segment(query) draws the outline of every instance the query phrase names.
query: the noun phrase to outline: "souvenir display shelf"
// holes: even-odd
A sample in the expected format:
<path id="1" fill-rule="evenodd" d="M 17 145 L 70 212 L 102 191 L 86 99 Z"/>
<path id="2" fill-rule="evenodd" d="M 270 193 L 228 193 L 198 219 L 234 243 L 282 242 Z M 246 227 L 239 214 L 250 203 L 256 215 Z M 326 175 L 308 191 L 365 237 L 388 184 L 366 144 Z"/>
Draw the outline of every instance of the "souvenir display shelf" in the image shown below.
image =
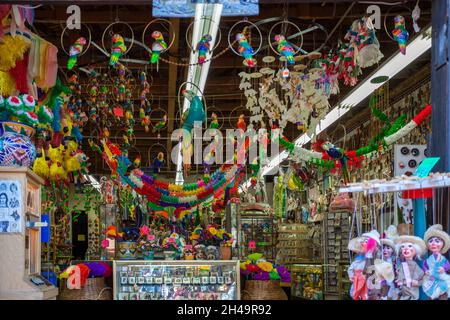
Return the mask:
<path id="1" fill-rule="evenodd" d="M 295 264 L 290 267 L 291 277 L 291 296 L 294 300 L 296 299 L 315 300 L 323 300 L 323 268 L 321 264 Z"/>
<path id="2" fill-rule="evenodd" d="M 339 274 L 338 265 L 342 262 L 349 262 L 349 257 L 348 246 L 350 227 L 351 213 L 344 211 L 340 212 L 329 212 L 325 215 L 326 219 L 324 221 L 324 246 L 325 250 L 324 255 L 324 290 L 326 293 L 337 294 L 339 290 L 339 286 L 338 282 Z"/>
<path id="3" fill-rule="evenodd" d="M 141 261 L 137 260 L 123 261 L 115 260 L 113 264 L 114 300 L 240 300 L 240 278 L 239 261 L 224 260 L 206 261 L 189 260 L 175 261 Z"/>
<path id="4" fill-rule="evenodd" d="M 260 211 L 240 211 L 238 218 L 238 239 L 239 257 L 243 259 L 253 252 L 258 252 L 263 254 L 267 260 L 274 261 L 276 253 L 276 226 L 274 222 L 273 214 Z M 257 248 L 249 249 L 249 242 L 254 240 Z"/>
<path id="5" fill-rule="evenodd" d="M 278 228 L 277 257 L 278 263 L 285 265 L 300 263 L 306 263 L 310 261 L 314 261 L 321 262 L 321 252 L 322 234 L 320 226 L 316 226 L 316 224 L 280 224 Z"/>

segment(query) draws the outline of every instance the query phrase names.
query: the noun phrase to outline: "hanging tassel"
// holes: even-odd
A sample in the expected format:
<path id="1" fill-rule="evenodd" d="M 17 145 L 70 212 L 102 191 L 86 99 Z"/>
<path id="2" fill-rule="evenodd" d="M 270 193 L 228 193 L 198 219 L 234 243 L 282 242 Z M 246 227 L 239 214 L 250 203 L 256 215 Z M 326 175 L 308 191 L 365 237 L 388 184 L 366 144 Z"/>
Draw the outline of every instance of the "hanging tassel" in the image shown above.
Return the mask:
<path id="1" fill-rule="evenodd" d="M 22 59 L 16 61 L 16 63 L 15 67 L 14 67 L 9 70 L 9 74 L 15 79 L 15 87 L 19 92 L 20 93 L 24 94 L 28 94 L 29 90 L 28 85 L 27 76 L 28 60 L 29 58 L 27 53 L 25 53 Z"/>
<path id="2" fill-rule="evenodd" d="M 0 72 L 0 95 L 9 96 L 14 95 L 14 92 L 16 87 L 15 83 L 14 78 L 11 77 L 9 73 L 1 71 Z"/>

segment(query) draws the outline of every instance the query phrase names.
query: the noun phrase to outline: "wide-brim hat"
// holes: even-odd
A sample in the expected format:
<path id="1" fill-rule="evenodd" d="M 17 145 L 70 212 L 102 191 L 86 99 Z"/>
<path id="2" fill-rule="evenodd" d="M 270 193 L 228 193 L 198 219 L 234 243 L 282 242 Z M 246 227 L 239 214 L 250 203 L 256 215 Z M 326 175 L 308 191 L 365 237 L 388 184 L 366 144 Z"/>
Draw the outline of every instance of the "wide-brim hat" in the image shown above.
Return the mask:
<path id="1" fill-rule="evenodd" d="M 391 247 L 395 252 L 395 244 L 393 240 L 392 239 L 384 238 L 385 239 L 381 239 L 381 241 L 382 245 Z"/>
<path id="2" fill-rule="evenodd" d="M 358 237 L 351 239 L 348 244 L 348 250 L 357 253 L 362 253 L 363 251 L 363 249 L 361 245 L 362 237 Z"/>
<path id="3" fill-rule="evenodd" d="M 394 241 L 396 245 L 402 244 L 405 243 L 409 243 L 416 244 L 420 250 L 422 252 L 420 252 L 415 253 L 419 256 L 422 256 L 426 251 L 426 247 L 425 243 L 420 237 L 408 235 L 401 235 Z"/>
<path id="4" fill-rule="evenodd" d="M 379 245 L 381 245 L 380 239 L 380 235 L 377 230 L 372 230 L 369 232 L 367 232 L 361 235 L 362 237 L 366 237 L 374 239 L 378 244 Z"/>
<path id="5" fill-rule="evenodd" d="M 392 264 L 388 262 L 378 259 L 377 258 L 374 262 L 375 271 L 377 275 L 382 277 L 389 282 L 395 281 L 394 280 L 395 276 Z"/>
<path id="6" fill-rule="evenodd" d="M 425 233 L 424 238 L 425 242 L 427 243 L 430 238 L 435 237 L 442 239 L 444 243 L 441 253 L 445 254 L 450 248 L 450 237 L 443 229 L 442 225 L 438 224 L 437 224 L 430 226 Z"/>

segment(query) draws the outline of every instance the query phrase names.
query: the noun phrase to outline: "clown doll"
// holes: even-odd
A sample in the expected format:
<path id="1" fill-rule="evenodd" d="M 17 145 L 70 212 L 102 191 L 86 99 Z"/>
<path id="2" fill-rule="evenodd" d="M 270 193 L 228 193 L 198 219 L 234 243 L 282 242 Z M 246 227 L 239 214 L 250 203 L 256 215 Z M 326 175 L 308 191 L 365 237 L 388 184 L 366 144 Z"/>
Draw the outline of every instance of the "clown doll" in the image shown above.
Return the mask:
<path id="1" fill-rule="evenodd" d="M 428 258 L 424 261 L 423 268 L 425 275 L 423 281 L 423 291 L 431 300 L 447 300 L 450 293 L 450 275 L 448 274 L 450 270 L 450 263 L 443 255 L 450 249 L 450 237 L 446 232 L 442 230 L 442 225 L 437 224 L 428 228 L 424 236 L 425 241 L 428 249 L 431 252 Z"/>
<path id="2" fill-rule="evenodd" d="M 377 298 L 380 289 L 375 272 L 374 264 L 374 260 L 376 257 L 377 251 L 380 244 L 379 233 L 375 230 L 365 233 L 360 237 L 353 239 L 349 242 L 349 250 L 358 253 L 358 255 L 348 269 L 348 274 L 349 278 L 352 283 L 351 291 L 351 295 L 354 300 L 366 300 L 368 299 L 373 300 Z"/>
<path id="3" fill-rule="evenodd" d="M 381 238 L 382 250 L 382 257 L 383 261 L 391 265 L 390 270 L 391 268 L 395 278 L 397 263 L 397 257 L 396 253 L 394 240 L 398 237 L 397 228 L 391 224 L 385 232 L 382 240 Z M 380 294 L 382 300 L 397 300 L 397 290 L 394 281 L 386 277 L 382 277 L 381 284 L 381 290 Z"/>
<path id="4" fill-rule="evenodd" d="M 423 270 L 420 267 L 415 260 L 416 257 L 419 258 L 425 253 L 426 247 L 424 241 L 420 238 L 415 236 L 403 235 L 398 237 L 395 241 L 397 252 L 400 258 L 399 268 L 396 283 L 399 288 L 399 292 L 400 300 L 419 300 L 419 289 L 421 285 L 424 274 Z"/>

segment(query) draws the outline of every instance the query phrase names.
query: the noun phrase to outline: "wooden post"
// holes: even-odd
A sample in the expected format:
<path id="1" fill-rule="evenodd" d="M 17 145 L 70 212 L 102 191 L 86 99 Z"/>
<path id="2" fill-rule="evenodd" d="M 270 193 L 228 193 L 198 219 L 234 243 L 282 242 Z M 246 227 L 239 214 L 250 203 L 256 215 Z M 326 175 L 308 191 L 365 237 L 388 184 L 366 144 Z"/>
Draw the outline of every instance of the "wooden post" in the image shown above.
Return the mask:
<path id="1" fill-rule="evenodd" d="M 448 63 L 449 56 L 448 43 L 448 39 L 450 35 L 450 31 L 448 27 L 448 17 L 450 9 L 450 0 L 433 0 L 432 5 L 432 61 L 431 70 L 431 101 L 433 106 L 432 121 L 432 132 L 429 150 L 431 150 L 431 156 L 442 158 L 434 168 L 434 172 L 450 172 L 450 98 L 449 93 L 450 75 L 450 71 Z M 443 209 L 446 214 L 441 222 L 445 230 L 450 231 L 449 216 L 449 209 L 447 205 L 448 195 L 448 189 L 446 189 L 443 203 L 437 203 L 437 205 L 444 206 Z"/>

